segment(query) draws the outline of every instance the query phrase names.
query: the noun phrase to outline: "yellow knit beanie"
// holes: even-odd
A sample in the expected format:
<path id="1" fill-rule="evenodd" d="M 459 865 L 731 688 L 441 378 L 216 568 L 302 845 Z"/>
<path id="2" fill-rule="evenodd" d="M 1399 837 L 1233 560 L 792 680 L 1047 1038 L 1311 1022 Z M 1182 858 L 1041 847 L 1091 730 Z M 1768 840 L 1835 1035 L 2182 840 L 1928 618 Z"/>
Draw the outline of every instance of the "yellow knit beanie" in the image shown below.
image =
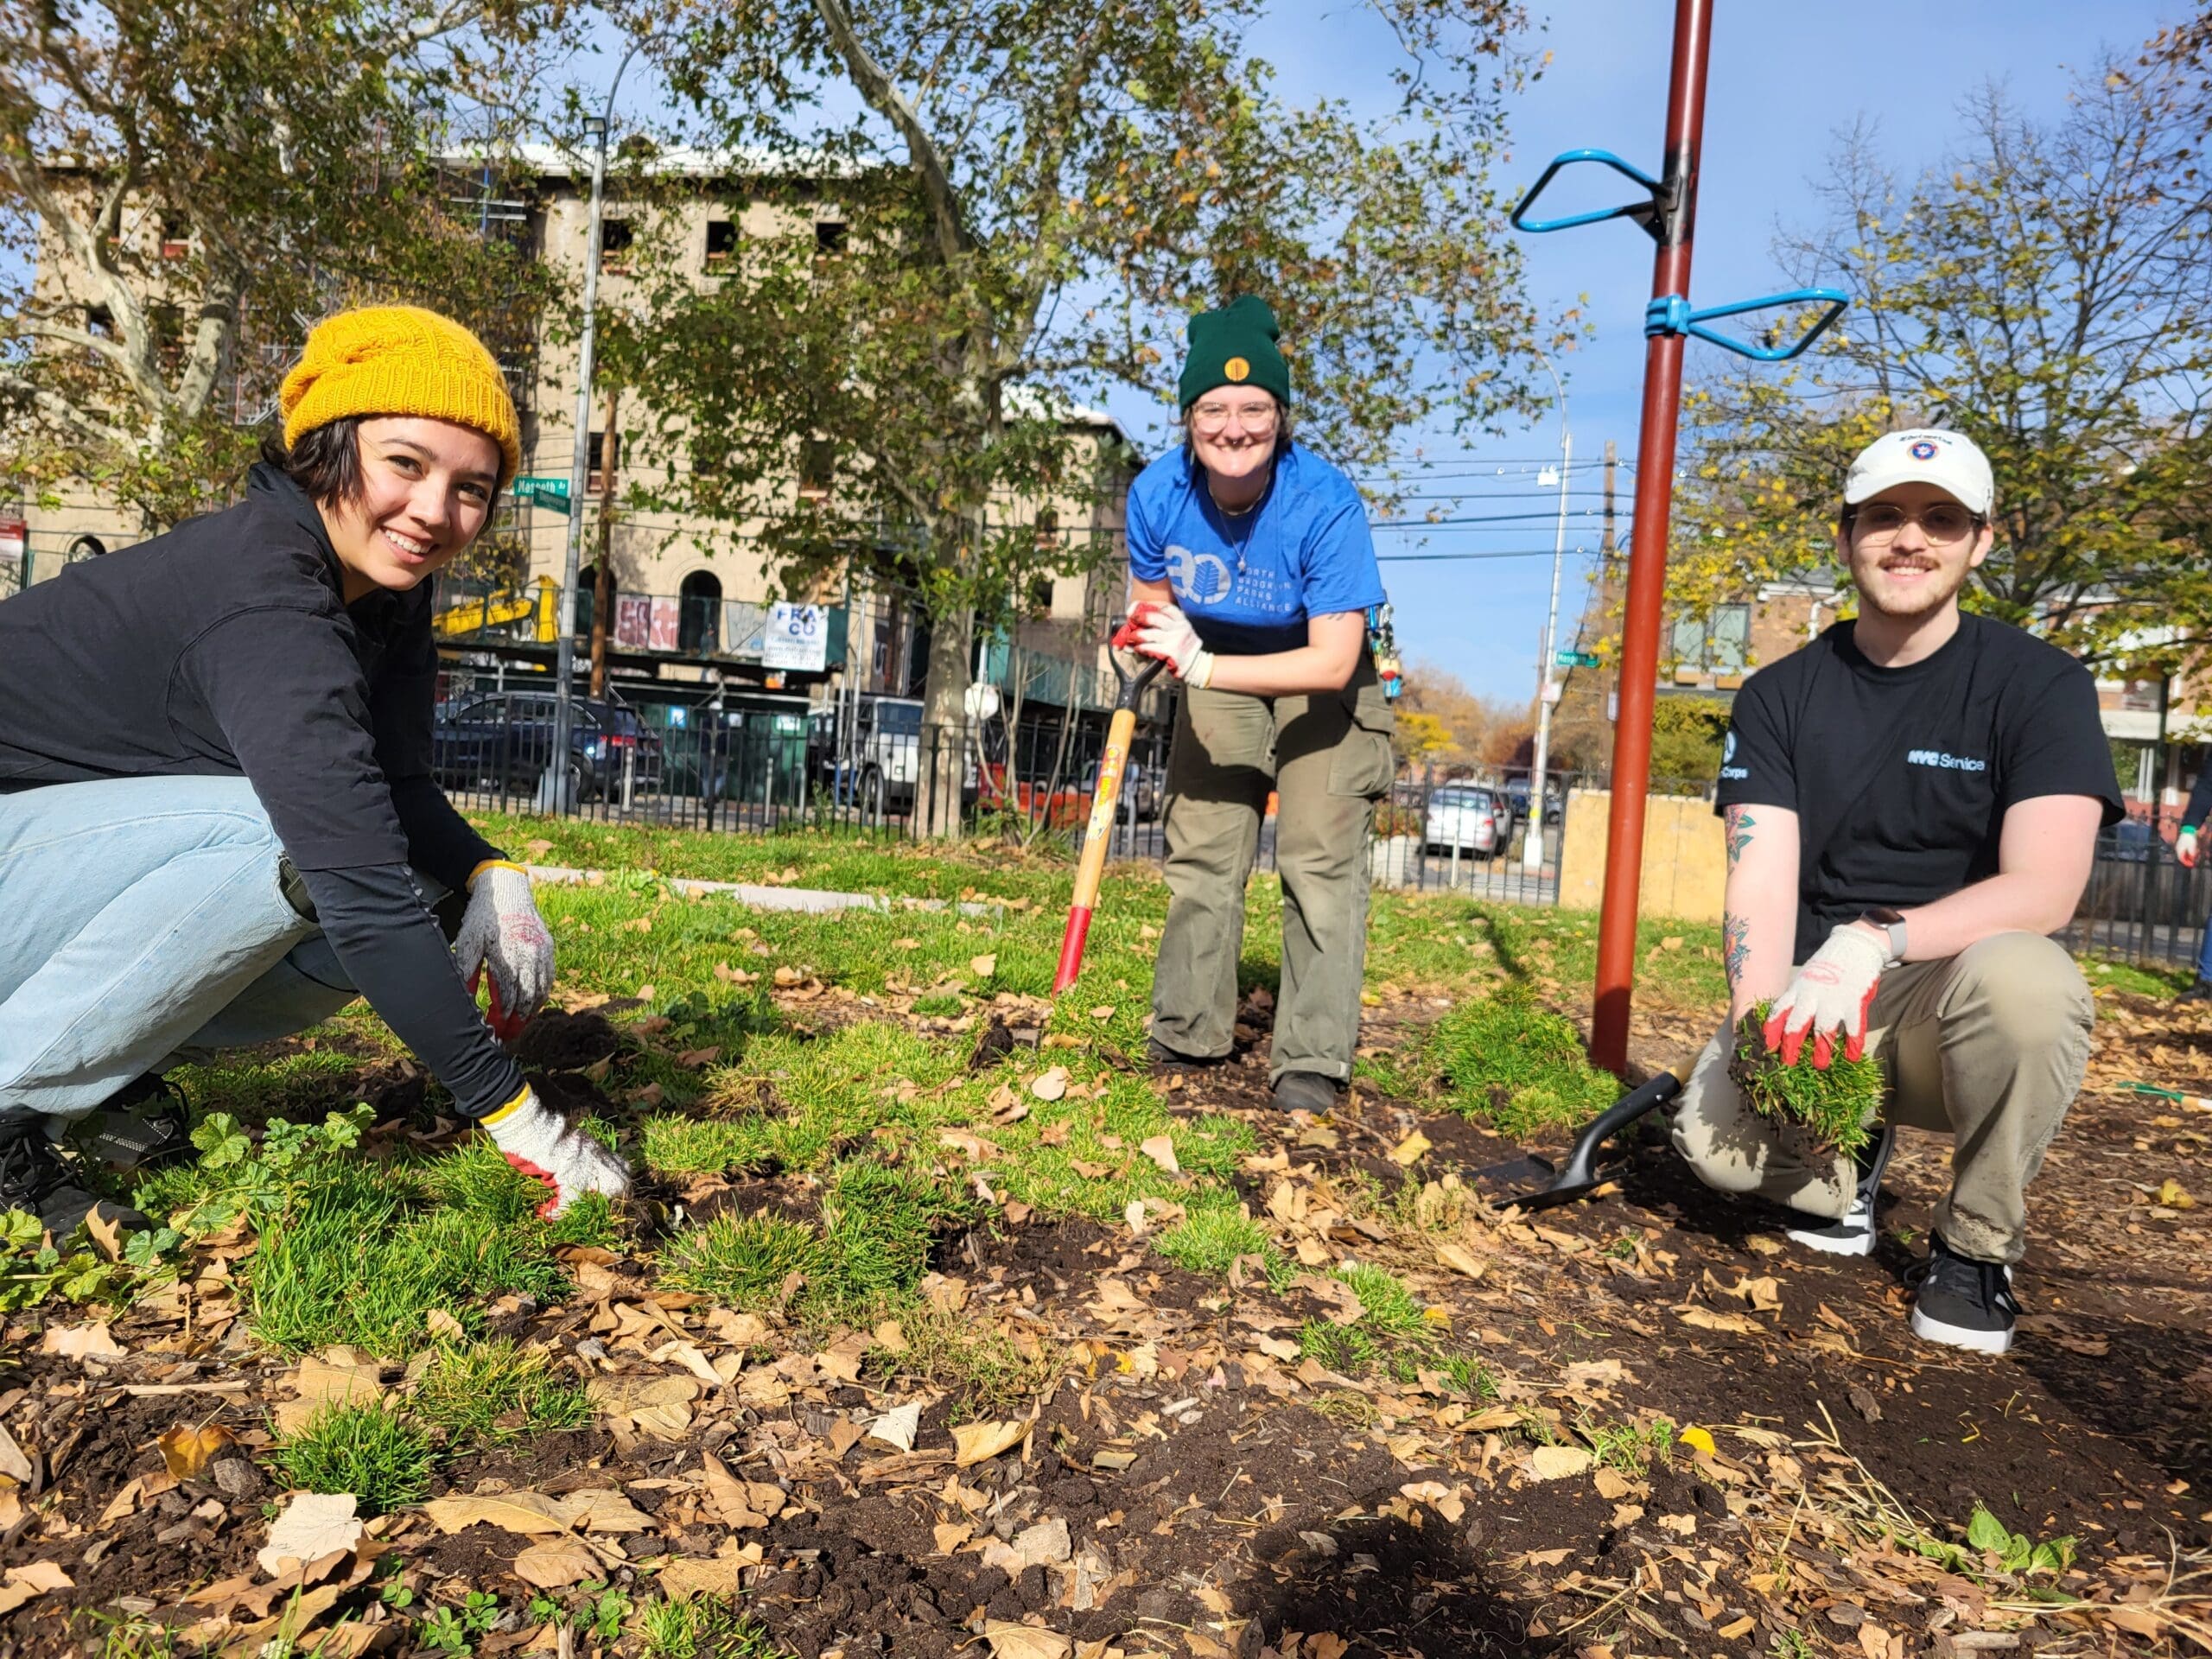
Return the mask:
<path id="1" fill-rule="evenodd" d="M 301 359 L 283 382 L 280 401 L 287 448 L 309 430 L 346 416 L 408 416 L 442 418 L 483 432 L 499 442 L 509 478 L 520 470 L 518 416 L 499 365 L 474 333 L 442 315 L 417 307 L 387 306 L 355 308 L 326 319 L 310 332 Z"/>

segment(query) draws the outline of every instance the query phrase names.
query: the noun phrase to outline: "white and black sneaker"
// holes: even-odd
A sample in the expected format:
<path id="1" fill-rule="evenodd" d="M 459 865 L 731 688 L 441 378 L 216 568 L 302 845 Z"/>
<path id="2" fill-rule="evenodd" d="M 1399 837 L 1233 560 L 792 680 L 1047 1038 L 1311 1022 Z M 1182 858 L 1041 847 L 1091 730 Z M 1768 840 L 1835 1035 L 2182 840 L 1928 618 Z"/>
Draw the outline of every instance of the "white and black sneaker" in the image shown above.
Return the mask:
<path id="1" fill-rule="evenodd" d="M 35 1217 L 59 1244 L 67 1238 L 92 1216 L 126 1231 L 147 1230 L 152 1224 L 137 1211 L 99 1196 L 79 1182 L 55 1150 L 49 1135 L 50 1122 L 41 1113 L 0 1112 L 0 1211 L 18 1211 Z"/>
<path id="2" fill-rule="evenodd" d="M 194 1158 L 189 1105 L 182 1090 L 162 1077 L 149 1072 L 128 1084 L 72 1127 L 68 1137 L 80 1154 L 120 1172 L 146 1172 Z"/>
<path id="3" fill-rule="evenodd" d="M 2001 1354 L 2008 1351 L 2020 1308 L 2011 1289 L 2011 1268 L 2004 1264 L 1976 1261 L 1955 1253 L 1940 1234 L 1931 1234 L 1929 1257 L 1907 1273 L 1908 1283 L 1916 1283 L 1916 1295 L 1910 1323 L 1914 1334 L 1928 1340 L 1989 1354 Z"/>
<path id="4" fill-rule="evenodd" d="M 1885 1124 L 1857 1156 L 1859 1179 L 1851 1205 L 1842 1217 L 1830 1224 L 1786 1228 L 1786 1236 L 1798 1243 L 1823 1253 L 1864 1256 L 1872 1255 L 1877 1237 L 1875 1214 L 1881 1179 L 1894 1147 L 1894 1128 Z"/>

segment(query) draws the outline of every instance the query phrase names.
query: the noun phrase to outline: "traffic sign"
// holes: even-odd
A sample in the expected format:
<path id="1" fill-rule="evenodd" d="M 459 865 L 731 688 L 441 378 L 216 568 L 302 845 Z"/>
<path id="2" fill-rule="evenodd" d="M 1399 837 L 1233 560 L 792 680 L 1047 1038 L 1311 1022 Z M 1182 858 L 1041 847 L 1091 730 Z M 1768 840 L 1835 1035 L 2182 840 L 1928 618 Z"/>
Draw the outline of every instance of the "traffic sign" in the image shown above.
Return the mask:
<path id="1" fill-rule="evenodd" d="M 569 510 L 569 481 L 568 478 L 523 476 L 513 480 L 512 493 L 518 502 L 548 507 L 567 515 Z"/>
<path id="2" fill-rule="evenodd" d="M 1600 664 L 1600 659 L 1596 653 L 1573 650 L 1557 650 L 1554 654 L 1555 665 L 1565 667 L 1596 668 Z"/>

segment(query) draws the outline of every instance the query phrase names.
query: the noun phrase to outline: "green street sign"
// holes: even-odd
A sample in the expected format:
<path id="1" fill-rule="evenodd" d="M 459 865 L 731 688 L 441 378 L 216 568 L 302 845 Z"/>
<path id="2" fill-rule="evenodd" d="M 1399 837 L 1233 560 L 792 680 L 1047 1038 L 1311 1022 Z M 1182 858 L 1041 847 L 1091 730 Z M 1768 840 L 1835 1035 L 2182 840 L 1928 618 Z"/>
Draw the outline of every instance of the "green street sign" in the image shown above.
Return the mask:
<path id="1" fill-rule="evenodd" d="M 567 515 L 569 510 L 569 480 L 566 478 L 522 476 L 514 480 L 512 492 L 518 501 L 524 504 L 548 507 Z"/>
<path id="2" fill-rule="evenodd" d="M 1570 650 L 1559 650 L 1554 652 L 1554 664 L 1563 667 L 1594 668 L 1599 666 L 1600 659 L 1596 653 Z"/>

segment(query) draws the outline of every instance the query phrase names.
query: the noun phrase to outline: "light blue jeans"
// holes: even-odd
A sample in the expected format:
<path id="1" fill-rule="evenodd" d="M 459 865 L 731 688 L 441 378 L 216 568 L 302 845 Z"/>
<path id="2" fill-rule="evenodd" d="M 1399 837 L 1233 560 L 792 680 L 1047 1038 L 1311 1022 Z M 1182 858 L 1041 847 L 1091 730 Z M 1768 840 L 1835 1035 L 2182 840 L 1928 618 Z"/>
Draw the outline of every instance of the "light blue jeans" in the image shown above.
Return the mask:
<path id="1" fill-rule="evenodd" d="M 219 1049 L 272 1040 L 325 1020 L 357 995 L 317 926 L 296 911 L 280 889 L 281 843 L 250 785 L 241 778 L 165 777 L 60 785 L 0 796 L 0 1116 L 31 1110 L 67 1118 L 91 1110 L 137 1077 Z"/>

